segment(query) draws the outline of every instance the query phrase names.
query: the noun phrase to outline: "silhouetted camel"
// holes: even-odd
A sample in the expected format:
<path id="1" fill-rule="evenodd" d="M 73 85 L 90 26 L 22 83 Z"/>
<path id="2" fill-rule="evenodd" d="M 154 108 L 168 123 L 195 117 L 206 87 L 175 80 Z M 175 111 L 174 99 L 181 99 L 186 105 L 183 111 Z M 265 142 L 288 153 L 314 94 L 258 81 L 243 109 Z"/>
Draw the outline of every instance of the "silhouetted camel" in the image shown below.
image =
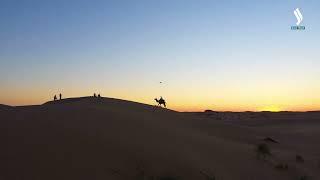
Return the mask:
<path id="1" fill-rule="evenodd" d="M 165 101 L 162 97 L 158 100 L 157 98 L 153 99 L 158 103 L 158 107 L 159 106 L 163 105 L 166 109 L 166 102 Z"/>

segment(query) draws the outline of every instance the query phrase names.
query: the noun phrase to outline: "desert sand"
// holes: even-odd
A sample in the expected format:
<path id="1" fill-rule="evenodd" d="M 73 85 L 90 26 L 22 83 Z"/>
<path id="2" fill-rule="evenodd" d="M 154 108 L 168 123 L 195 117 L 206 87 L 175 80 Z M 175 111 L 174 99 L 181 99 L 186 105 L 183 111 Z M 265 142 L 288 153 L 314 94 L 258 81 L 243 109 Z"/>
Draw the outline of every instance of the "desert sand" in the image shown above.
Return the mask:
<path id="1" fill-rule="evenodd" d="M 159 179 L 206 180 L 214 177 L 219 180 L 300 180 L 304 175 L 306 179 L 320 179 L 320 112 L 281 112 L 277 113 L 265 112 L 216 112 L 212 111 L 192 113 L 184 113 L 145 104 L 110 98 L 102 98 L 85 97 L 65 99 L 34 106 L 13 107 L 0 105 L 0 140 L 1 144 L 0 153 L 0 180 L 15 180 L 19 179 L 28 180 L 84 180 Z M 257 144 L 266 143 L 272 153 L 264 159 L 258 158 L 256 150 Z M 297 161 L 297 154 L 304 159 Z M 288 168 L 280 168 L 283 163 Z"/>

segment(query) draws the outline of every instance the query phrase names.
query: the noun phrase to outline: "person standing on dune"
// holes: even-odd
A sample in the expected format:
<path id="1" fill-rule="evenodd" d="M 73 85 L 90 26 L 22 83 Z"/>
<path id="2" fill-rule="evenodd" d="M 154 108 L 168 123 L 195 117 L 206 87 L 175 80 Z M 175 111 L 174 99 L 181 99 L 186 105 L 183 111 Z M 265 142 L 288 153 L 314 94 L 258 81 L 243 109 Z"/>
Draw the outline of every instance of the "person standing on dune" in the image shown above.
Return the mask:
<path id="1" fill-rule="evenodd" d="M 55 94 L 54 96 L 54 101 L 58 100 L 57 99 L 57 96 Z"/>
<path id="2" fill-rule="evenodd" d="M 60 92 L 59 97 L 60 101 L 62 98 L 62 94 Z"/>

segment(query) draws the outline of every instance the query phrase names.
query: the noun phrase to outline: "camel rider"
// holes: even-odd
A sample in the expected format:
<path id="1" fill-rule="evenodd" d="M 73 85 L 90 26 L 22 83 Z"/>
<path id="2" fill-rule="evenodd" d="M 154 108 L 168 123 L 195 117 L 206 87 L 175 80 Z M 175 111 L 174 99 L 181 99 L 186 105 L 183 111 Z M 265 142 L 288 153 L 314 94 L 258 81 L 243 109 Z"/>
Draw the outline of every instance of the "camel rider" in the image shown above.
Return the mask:
<path id="1" fill-rule="evenodd" d="M 159 101 L 161 102 L 165 101 L 164 100 L 161 95 Z"/>

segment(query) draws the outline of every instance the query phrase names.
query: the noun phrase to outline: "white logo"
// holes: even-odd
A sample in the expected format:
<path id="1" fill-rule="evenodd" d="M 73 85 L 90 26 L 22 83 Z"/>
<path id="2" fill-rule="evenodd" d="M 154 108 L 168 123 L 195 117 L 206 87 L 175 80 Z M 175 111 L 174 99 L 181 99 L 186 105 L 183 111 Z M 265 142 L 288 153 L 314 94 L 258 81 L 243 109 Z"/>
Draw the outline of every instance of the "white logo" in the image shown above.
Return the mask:
<path id="1" fill-rule="evenodd" d="M 298 25 L 302 22 L 303 18 L 303 17 L 299 9 L 300 8 L 296 8 L 294 11 L 294 14 L 297 19 L 297 24 L 296 22 L 297 26 L 300 26 Z"/>

